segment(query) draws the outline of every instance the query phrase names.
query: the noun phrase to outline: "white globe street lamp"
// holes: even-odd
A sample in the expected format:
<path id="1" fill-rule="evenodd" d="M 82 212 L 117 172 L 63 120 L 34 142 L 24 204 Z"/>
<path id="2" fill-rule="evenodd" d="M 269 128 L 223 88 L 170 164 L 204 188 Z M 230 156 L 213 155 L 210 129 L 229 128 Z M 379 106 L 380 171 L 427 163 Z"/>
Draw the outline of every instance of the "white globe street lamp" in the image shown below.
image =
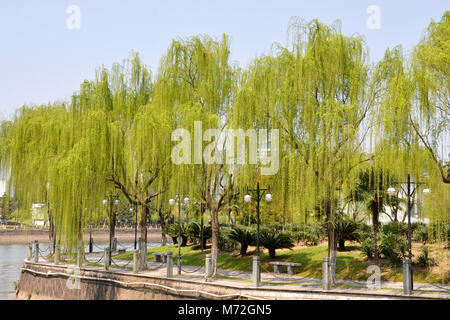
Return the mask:
<path id="1" fill-rule="evenodd" d="M 249 202 L 251 201 L 251 196 L 248 194 L 244 196 L 244 201 L 248 203 Z"/>
<path id="2" fill-rule="evenodd" d="M 391 196 L 395 196 L 396 194 L 396 189 L 393 187 L 389 187 L 387 190 L 388 195 Z"/>

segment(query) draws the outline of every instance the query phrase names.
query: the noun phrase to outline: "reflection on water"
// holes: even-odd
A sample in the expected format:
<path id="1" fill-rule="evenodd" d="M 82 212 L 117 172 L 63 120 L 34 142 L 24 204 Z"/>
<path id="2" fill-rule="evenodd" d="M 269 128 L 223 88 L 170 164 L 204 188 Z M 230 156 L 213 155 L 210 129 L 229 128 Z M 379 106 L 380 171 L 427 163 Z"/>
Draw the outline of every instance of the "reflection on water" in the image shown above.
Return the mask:
<path id="1" fill-rule="evenodd" d="M 13 299 L 14 293 L 12 293 L 15 289 L 14 281 L 18 281 L 20 274 L 20 268 L 22 267 L 23 261 L 26 257 L 28 252 L 28 244 L 9 244 L 7 245 L 0 245 L 0 300 L 4 300 Z"/>
<path id="2" fill-rule="evenodd" d="M 26 259 L 28 252 L 28 244 L 9 244 L 7 245 L 0 245 L 0 300 L 9 300 L 14 298 L 15 285 L 14 282 L 18 282 L 20 275 L 20 268 L 22 267 L 24 259 Z M 134 249 L 134 242 L 132 243 L 121 243 L 118 245 L 118 249 L 125 248 L 129 251 Z M 99 248 L 103 248 L 108 244 L 99 242 L 98 246 L 94 247 L 94 251 L 100 251 Z M 48 243 L 39 243 L 40 247 L 43 251 L 48 247 Z M 160 246 L 160 244 L 153 243 L 148 245 L 149 248 L 152 247 Z M 88 245 L 84 248 L 88 253 Z"/>

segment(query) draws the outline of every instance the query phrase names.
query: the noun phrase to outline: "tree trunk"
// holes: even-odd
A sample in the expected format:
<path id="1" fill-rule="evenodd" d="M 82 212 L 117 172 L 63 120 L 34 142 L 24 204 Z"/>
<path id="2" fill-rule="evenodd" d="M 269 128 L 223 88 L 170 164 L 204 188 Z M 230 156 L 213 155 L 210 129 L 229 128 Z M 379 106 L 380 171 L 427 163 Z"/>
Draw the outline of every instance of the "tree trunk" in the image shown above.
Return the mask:
<path id="1" fill-rule="evenodd" d="M 166 235 L 164 231 L 165 225 L 166 225 L 165 221 L 164 216 L 162 213 L 162 208 L 159 208 L 158 213 L 160 219 L 161 227 L 162 237 L 161 242 L 162 246 L 165 246 L 167 241 L 166 239 Z"/>
<path id="2" fill-rule="evenodd" d="M 379 256 L 378 254 L 377 237 L 378 230 L 379 210 L 379 203 L 377 195 L 375 193 L 375 197 L 374 202 L 372 208 L 372 220 L 374 236 L 374 254 L 375 260 L 378 260 Z"/>
<path id="3" fill-rule="evenodd" d="M 339 245 L 338 247 L 339 251 L 344 251 L 345 249 L 345 240 L 341 239 L 339 241 Z"/>
<path id="4" fill-rule="evenodd" d="M 241 244 L 241 248 L 240 253 L 241 255 L 245 255 L 248 248 L 248 245 L 246 244 Z"/>
<path id="5" fill-rule="evenodd" d="M 149 212 L 149 208 L 144 204 L 144 205 L 141 204 L 141 211 L 140 232 L 142 241 L 141 254 L 141 267 L 142 269 L 146 269 L 147 252 L 147 216 Z"/>
<path id="6" fill-rule="evenodd" d="M 328 243 L 328 249 L 329 267 L 330 281 L 331 285 L 336 285 L 336 269 L 337 247 L 337 241 L 335 233 L 334 222 L 334 213 L 331 207 L 331 198 L 329 197 L 326 201 L 326 206 L 325 210 L 326 210 L 327 223 Z"/>
<path id="7" fill-rule="evenodd" d="M 214 276 L 217 272 L 217 268 L 218 248 L 219 226 L 218 225 L 218 212 L 216 208 L 212 208 L 211 210 L 210 208 L 211 216 L 211 225 L 212 231 L 211 248 L 211 252 L 212 272 Z"/>
<path id="8" fill-rule="evenodd" d="M 270 258 L 275 258 L 276 254 L 276 250 L 272 248 L 270 248 L 268 249 Z"/>
<path id="9" fill-rule="evenodd" d="M 55 252 L 56 242 L 55 231 L 54 220 L 50 210 L 48 210 L 49 226 L 49 236 L 50 246 L 49 244 L 50 249 L 50 253 L 53 254 Z"/>

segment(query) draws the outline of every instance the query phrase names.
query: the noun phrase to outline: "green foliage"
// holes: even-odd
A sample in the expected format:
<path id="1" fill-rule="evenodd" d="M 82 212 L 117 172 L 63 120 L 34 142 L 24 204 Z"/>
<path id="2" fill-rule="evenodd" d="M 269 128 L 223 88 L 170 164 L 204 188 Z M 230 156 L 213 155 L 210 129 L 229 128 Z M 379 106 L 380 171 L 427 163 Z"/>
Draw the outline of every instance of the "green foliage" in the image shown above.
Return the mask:
<path id="1" fill-rule="evenodd" d="M 192 222 L 187 226 L 186 231 L 187 236 L 193 239 L 200 241 L 202 236 L 201 233 L 201 224 L 197 222 Z M 212 237 L 211 226 L 207 225 L 203 225 L 203 241 L 204 246 L 206 245 L 206 241 Z"/>
<path id="2" fill-rule="evenodd" d="M 408 248 L 408 243 L 405 237 L 394 233 L 389 232 L 382 234 L 381 241 L 379 245 L 379 251 L 394 265 L 401 265 L 403 259 L 406 257 Z"/>
<path id="3" fill-rule="evenodd" d="M 234 226 L 231 231 L 229 235 L 229 239 L 233 240 L 239 243 L 240 243 L 240 253 L 241 255 L 245 255 L 249 245 L 254 245 L 256 242 L 256 232 L 254 228 L 250 228 L 242 226 Z"/>
<path id="4" fill-rule="evenodd" d="M 187 194 L 193 199 L 204 199 L 214 227 L 213 240 L 217 240 L 218 215 L 225 205 L 220 196 L 230 196 L 227 186 L 233 185 L 241 200 L 228 206 L 237 212 L 240 224 L 248 226 L 255 223 L 254 204 L 241 204 L 247 184 L 258 182 L 271 186 L 275 201 L 271 204 L 262 203 L 262 221 L 274 223 L 283 212 L 289 222 L 303 221 L 312 212 L 318 220 L 328 219 L 332 239 L 336 225 L 340 240 L 356 239 L 354 225 L 347 221 L 345 226 L 335 219 L 342 199 L 366 202 L 372 213 L 374 227 L 378 225 L 378 215 L 387 202 L 385 192 L 392 181 L 404 179 L 409 172 L 416 181 L 425 180 L 433 191 L 429 199 L 424 201 L 424 211 L 436 226 L 429 229 L 429 241 L 448 241 L 449 184 L 442 183 L 449 168 L 443 166 L 437 147 L 449 125 L 448 41 L 450 14 L 447 10 L 439 22 L 432 22 L 411 56 L 406 56 L 400 47 L 386 50 L 384 57 L 374 65 L 369 63 L 367 45 L 361 35 L 344 36 L 338 22 L 328 26 L 316 20 L 309 22 L 292 19 L 289 24 L 287 45 L 275 45 L 272 51 L 251 61 L 248 66 L 241 68 L 232 64 L 229 38 L 225 35 L 219 39 L 206 36 L 197 36 L 172 41 L 154 77 L 137 55 L 110 70 L 101 67 L 92 81 L 84 81 L 69 102 L 20 108 L 12 121 L 3 121 L 0 126 L 0 168 L 4 176 L 8 176 L 8 193 L 14 195 L 25 213 L 33 203 L 47 203 L 56 225 L 58 239 L 70 250 L 83 240 L 83 227 L 93 211 L 97 220 L 106 218 L 107 210 L 98 208 L 105 195 L 112 191 L 121 191 L 121 200 L 138 205 L 144 234 L 146 217 L 156 201 L 158 208 L 168 212 L 168 199 L 176 194 Z M 172 132 L 179 127 L 194 132 L 194 121 L 202 121 L 203 130 L 238 128 L 279 129 L 279 139 L 272 137 L 280 152 L 276 175 L 265 175 L 257 164 L 179 164 L 176 168 L 171 160 Z M 315 223 L 293 231 L 297 239 L 316 245 L 324 235 Z M 402 232 L 395 225 L 387 227 L 386 235 Z M 187 232 L 195 238 L 198 228 Z M 168 230 L 175 241 L 177 232 Z M 371 144 L 366 149 L 363 137 Z M 221 237 L 221 247 L 228 243 Z"/>
<path id="5" fill-rule="evenodd" d="M 164 228 L 164 233 L 168 235 L 172 238 L 174 244 L 178 244 L 179 226 L 178 222 L 173 224 L 166 224 Z M 188 233 L 188 225 L 185 223 L 181 223 L 181 233 L 182 241 L 181 246 L 186 246 L 189 234 Z"/>
<path id="6" fill-rule="evenodd" d="M 422 244 L 426 244 L 428 242 L 429 238 L 429 233 L 428 226 L 424 224 L 419 224 L 414 232 L 413 237 L 414 241 L 418 241 L 424 243 Z"/>
<path id="7" fill-rule="evenodd" d="M 367 233 L 364 235 L 364 239 L 361 246 L 361 251 L 365 254 L 368 259 L 372 259 L 374 256 L 374 240 L 373 233 Z"/>
<path id="8" fill-rule="evenodd" d="M 300 231 L 294 232 L 293 233 L 293 237 L 298 241 L 304 241 L 306 245 L 311 245 L 315 246 L 316 245 L 320 242 L 324 235 L 326 230 L 323 223 L 317 222 L 313 222 L 315 223 L 309 223 L 300 227 L 298 227 L 294 228 Z"/>
<path id="9" fill-rule="evenodd" d="M 221 228 L 219 233 L 218 244 L 218 249 L 223 252 L 232 252 L 236 250 L 237 250 L 239 243 L 230 237 L 232 230 L 231 228 Z"/>
<path id="10" fill-rule="evenodd" d="M 335 231 L 339 246 L 339 250 L 345 250 L 345 241 L 360 241 L 363 230 L 361 224 L 347 217 L 342 217 L 344 218 L 337 219 L 335 226 Z"/>
<path id="11" fill-rule="evenodd" d="M 417 260 L 417 264 L 422 267 L 427 267 L 435 265 L 435 260 L 429 257 L 429 249 L 427 246 L 423 246 L 421 249 L 421 253 L 419 256 Z"/>
<path id="12" fill-rule="evenodd" d="M 392 222 L 387 223 L 382 226 L 382 232 L 385 234 L 391 233 L 400 236 L 407 237 L 408 233 L 408 224 L 404 222 L 390 221 Z"/>
<path id="13" fill-rule="evenodd" d="M 293 240 L 290 234 L 286 232 L 275 232 L 272 230 L 268 230 L 266 229 L 261 231 L 260 238 L 261 245 L 267 249 L 268 249 L 270 258 L 274 258 L 276 254 L 276 250 L 279 249 L 287 248 L 291 249 L 294 245 Z"/>

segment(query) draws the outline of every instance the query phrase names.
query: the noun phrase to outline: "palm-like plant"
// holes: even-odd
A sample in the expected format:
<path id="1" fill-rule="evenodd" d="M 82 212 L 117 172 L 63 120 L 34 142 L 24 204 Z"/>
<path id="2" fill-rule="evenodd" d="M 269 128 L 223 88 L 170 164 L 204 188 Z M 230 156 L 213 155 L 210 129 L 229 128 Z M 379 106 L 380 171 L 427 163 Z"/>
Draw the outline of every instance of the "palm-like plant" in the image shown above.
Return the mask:
<path id="1" fill-rule="evenodd" d="M 260 240 L 262 245 L 267 249 L 268 249 L 270 258 L 274 258 L 276 255 L 276 249 L 280 249 L 287 248 L 291 249 L 294 245 L 292 237 L 288 233 L 284 232 L 277 233 L 268 231 L 269 230 L 265 230 L 261 232 L 261 236 Z"/>
<path id="2" fill-rule="evenodd" d="M 249 245 L 251 245 L 255 244 L 256 240 L 256 234 L 254 229 L 242 227 L 240 226 L 234 226 L 230 233 L 228 237 L 232 240 L 239 242 L 241 246 L 240 250 L 240 254 L 245 255 Z"/>
<path id="3" fill-rule="evenodd" d="M 178 244 L 178 223 L 173 223 L 175 224 L 166 225 L 165 228 L 164 233 L 168 235 L 172 238 L 174 244 Z M 182 241 L 181 246 L 186 246 L 188 237 L 187 230 L 187 225 L 183 223 L 181 225 L 181 235 Z"/>
<path id="4" fill-rule="evenodd" d="M 201 229 L 201 225 L 197 222 L 191 222 L 188 226 L 186 230 L 186 233 L 190 238 L 195 239 L 201 241 L 202 236 L 201 234 L 202 230 Z M 206 245 L 207 240 L 211 238 L 212 237 L 211 226 L 204 226 L 203 229 L 203 247 L 207 246 Z"/>
<path id="5" fill-rule="evenodd" d="M 338 242 L 338 249 L 341 251 L 345 250 L 345 241 L 360 241 L 362 233 L 362 228 L 358 222 L 353 220 L 346 217 L 341 217 L 337 219 L 335 225 L 335 229 L 336 235 Z"/>

